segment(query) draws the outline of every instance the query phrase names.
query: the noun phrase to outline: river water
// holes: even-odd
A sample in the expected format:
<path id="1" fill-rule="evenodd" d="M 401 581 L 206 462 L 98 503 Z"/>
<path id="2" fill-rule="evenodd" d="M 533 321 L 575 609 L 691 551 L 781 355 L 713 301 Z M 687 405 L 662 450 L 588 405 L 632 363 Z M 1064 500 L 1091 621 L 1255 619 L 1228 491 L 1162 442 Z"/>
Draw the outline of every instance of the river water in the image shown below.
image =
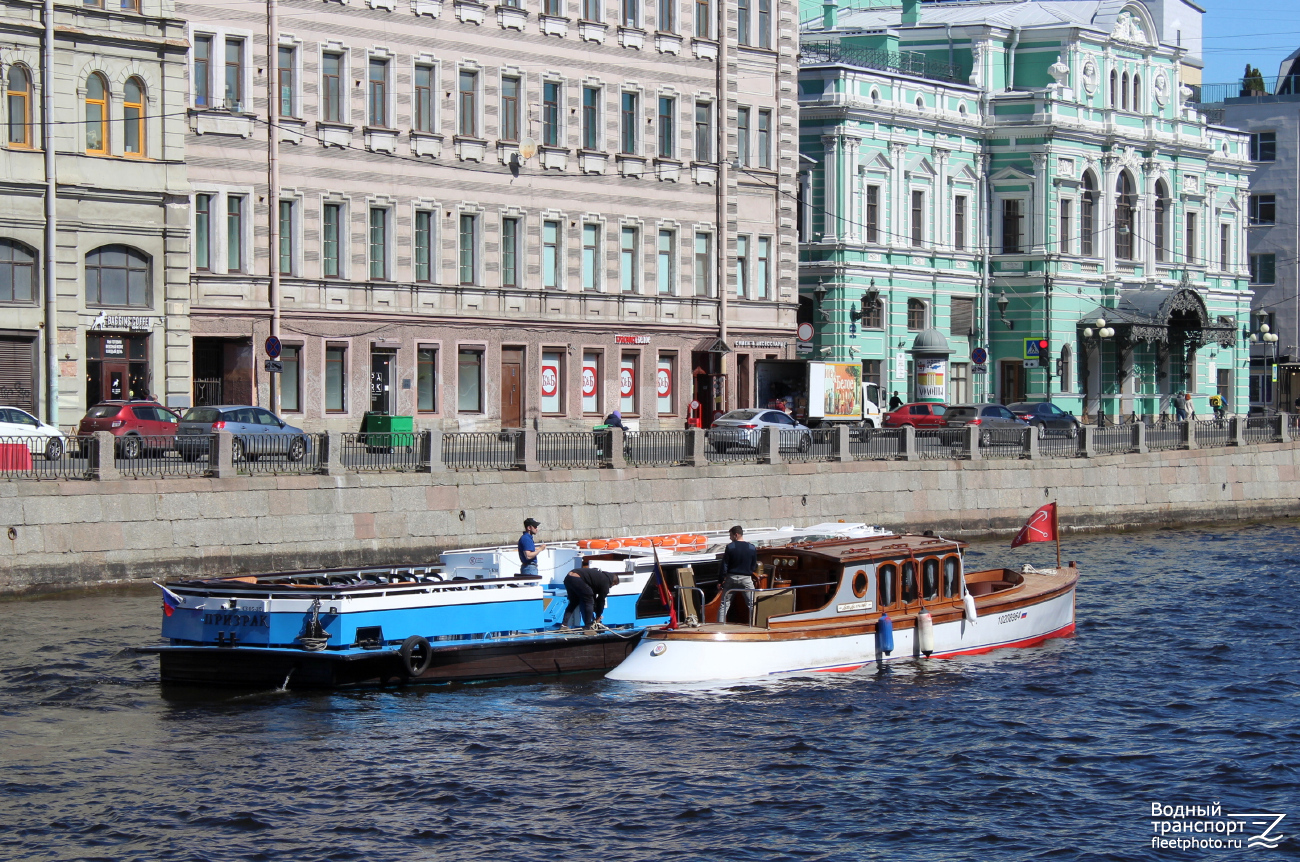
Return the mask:
<path id="1" fill-rule="evenodd" d="M 606 682 L 598 676 L 520 683 L 333 693 L 161 690 L 154 658 L 129 651 L 156 638 L 160 609 L 154 588 L 110 590 L 0 603 L 0 858 L 7 860 L 653 860 L 1139 860 L 1297 858 L 1300 827 L 1300 527 L 1283 524 L 1214 531 L 1185 530 L 1066 539 L 1064 557 L 1081 561 L 1077 636 L 1032 649 L 832 675 L 683 689 Z M 1210 805 L 1226 811 L 1288 814 L 1273 834 L 1288 834 L 1277 849 L 1152 849 L 1152 805 Z M 1052 562 L 1048 544 L 1010 552 L 1003 544 L 973 546 L 969 566 Z"/>

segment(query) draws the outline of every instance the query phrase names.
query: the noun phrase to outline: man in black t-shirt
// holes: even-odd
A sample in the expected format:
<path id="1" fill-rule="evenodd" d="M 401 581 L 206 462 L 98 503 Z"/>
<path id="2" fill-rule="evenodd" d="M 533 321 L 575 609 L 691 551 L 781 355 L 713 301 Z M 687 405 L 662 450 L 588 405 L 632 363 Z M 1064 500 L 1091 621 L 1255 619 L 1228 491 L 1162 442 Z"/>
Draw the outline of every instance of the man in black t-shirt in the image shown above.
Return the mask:
<path id="1" fill-rule="evenodd" d="M 620 582 L 618 574 L 614 572 L 608 572 L 589 567 L 579 567 L 571 571 L 566 577 L 564 583 L 568 599 L 564 620 L 566 625 L 571 624 L 573 615 L 580 611 L 585 631 L 592 632 L 603 613 L 607 596 L 611 588 Z"/>
<path id="2" fill-rule="evenodd" d="M 719 623 L 726 623 L 731 598 L 726 591 L 734 589 L 748 591 L 742 593 L 752 617 L 755 583 L 754 575 L 757 568 L 757 549 L 753 544 L 743 541 L 743 528 L 737 524 L 728 532 L 731 540 L 724 551 L 721 568 L 723 598 L 719 615 Z"/>

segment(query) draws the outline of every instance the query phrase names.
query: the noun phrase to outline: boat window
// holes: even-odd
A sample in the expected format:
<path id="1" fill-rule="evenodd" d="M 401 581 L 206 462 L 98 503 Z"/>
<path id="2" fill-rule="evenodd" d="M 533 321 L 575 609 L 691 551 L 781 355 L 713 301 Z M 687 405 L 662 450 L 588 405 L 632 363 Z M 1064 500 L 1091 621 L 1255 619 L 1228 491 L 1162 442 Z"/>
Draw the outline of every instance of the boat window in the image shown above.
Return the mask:
<path id="1" fill-rule="evenodd" d="M 923 596 L 928 601 L 937 600 L 939 595 L 939 561 L 935 558 L 926 558 L 922 564 L 922 578 Z"/>
<path id="2" fill-rule="evenodd" d="M 894 604 L 896 600 L 896 589 L 897 567 L 891 563 L 878 567 L 877 571 L 878 587 L 878 603 L 882 609 Z"/>
<path id="3" fill-rule="evenodd" d="M 900 593 L 902 599 L 904 603 L 910 603 L 916 601 L 917 597 L 917 567 L 915 561 L 910 560 L 903 563 L 902 570 Z"/>
<path id="4" fill-rule="evenodd" d="M 854 572 L 852 582 L 852 587 L 855 597 L 859 598 L 863 598 L 866 594 L 869 583 L 869 579 L 867 573 L 864 569 L 859 569 Z"/>
<path id="5" fill-rule="evenodd" d="M 960 596 L 960 571 L 959 558 L 955 556 L 949 556 L 943 560 L 943 597 L 948 598 L 955 598 Z"/>

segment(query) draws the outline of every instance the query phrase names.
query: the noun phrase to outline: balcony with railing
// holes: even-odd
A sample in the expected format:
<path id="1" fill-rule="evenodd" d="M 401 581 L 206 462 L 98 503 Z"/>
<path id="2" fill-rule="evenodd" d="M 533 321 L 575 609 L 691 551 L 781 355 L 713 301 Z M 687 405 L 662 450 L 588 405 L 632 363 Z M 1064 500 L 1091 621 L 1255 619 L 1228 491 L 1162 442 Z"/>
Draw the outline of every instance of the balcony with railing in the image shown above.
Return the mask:
<path id="1" fill-rule="evenodd" d="M 832 42 L 803 42 L 800 47 L 800 65 L 838 64 L 935 80 L 948 81 L 958 81 L 956 65 L 929 59 L 924 53 L 908 51 L 894 51 L 847 46 Z"/>

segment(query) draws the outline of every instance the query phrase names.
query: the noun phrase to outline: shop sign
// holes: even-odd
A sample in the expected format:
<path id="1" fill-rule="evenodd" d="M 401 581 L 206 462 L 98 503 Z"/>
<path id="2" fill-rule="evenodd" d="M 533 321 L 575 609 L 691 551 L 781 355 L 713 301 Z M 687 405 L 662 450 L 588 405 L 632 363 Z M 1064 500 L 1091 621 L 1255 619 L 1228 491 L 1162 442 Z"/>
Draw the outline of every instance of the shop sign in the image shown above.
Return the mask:
<path id="1" fill-rule="evenodd" d="M 650 340 L 649 336 L 639 335 L 615 335 L 615 344 L 629 344 L 642 345 L 649 344 Z"/>
<path id="2" fill-rule="evenodd" d="M 661 364 L 657 371 L 657 395 L 661 398 L 666 398 L 671 395 L 672 387 L 672 372 L 671 368 Z"/>
<path id="3" fill-rule="evenodd" d="M 125 350 L 124 339 L 118 338 L 109 338 L 104 340 L 103 345 L 104 356 L 125 356 Z"/>
<path id="4" fill-rule="evenodd" d="M 624 398 L 631 398 L 634 391 L 634 373 L 632 368 L 625 365 L 620 370 L 620 395 Z"/>
<path id="5" fill-rule="evenodd" d="M 541 369 L 541 393 L 543 397 L 555 397 L 558 393 L 559 371 L 557 364 L 544 364 Z"/>
<path id="6" fill-rule="evenodd" d="M 156 322 L 161 318 L 145 316 L 111 315 L 101 312 L 91 323 L 87 329 L 94 331 L 117 331 L 148 332 L 153 330 Z"/>
<path id="7" fill-rule="evenodd" d="M 787 345 L 781 341 L 763 340 L 737 340 L 733 342 L 736 347 L 782 349 Z"/>

